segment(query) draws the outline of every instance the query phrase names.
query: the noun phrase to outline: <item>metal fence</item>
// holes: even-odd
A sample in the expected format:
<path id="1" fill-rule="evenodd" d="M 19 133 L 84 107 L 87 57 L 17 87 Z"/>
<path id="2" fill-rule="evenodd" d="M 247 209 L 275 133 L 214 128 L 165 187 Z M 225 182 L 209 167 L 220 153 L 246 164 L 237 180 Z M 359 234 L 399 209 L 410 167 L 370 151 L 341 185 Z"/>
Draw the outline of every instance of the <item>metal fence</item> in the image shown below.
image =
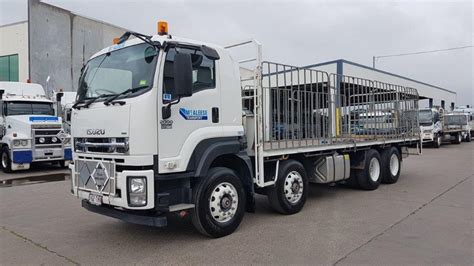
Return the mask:
<path id="1" fill-rule="evenodd" d="M 261 128 L 262 137 L 264 150 L 269 150 L 326 145 L 349 142 L 379 141 L 397 139 L 412 139 L 419 136 L 418 115 L 418 95 L 416 89 L 366 79 L 334 74 L 307 68 L 302 68 L 270 62 L 263 62 L 261 66 L 261 82 L 249 82 L 243 81 L 243 105 L 248 113 L 257 113 L 257 121 Z M 253 84 L 262 84 L 260 89 Z"/>

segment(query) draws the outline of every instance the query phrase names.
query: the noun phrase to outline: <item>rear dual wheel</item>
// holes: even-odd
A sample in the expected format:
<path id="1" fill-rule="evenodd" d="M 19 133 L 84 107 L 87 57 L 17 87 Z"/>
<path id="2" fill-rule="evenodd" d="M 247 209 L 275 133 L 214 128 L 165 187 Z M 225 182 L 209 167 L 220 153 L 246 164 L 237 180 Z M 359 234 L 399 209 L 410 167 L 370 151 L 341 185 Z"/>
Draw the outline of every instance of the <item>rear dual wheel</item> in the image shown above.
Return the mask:
<path id="1" fill-rule="evenodd" d="M 374 190 L 378 188 L 381 182 L 382 178 L 382 166 L 380 154 L 375 149 L 371 149 L 366 152 L 364 165 L 364 169 L 355 169 L 353 172 L 355 180 L 356 180 L 359 188 L 366 190 Z"/>
<path id="2" fill-rule="evenodd" d="M 460 144 L 462 141 L 462 136 L 459 132 L 457 135 L 456 133 L 454 140 L 451 142 L 454 144 Z"/>
<path id="3" fill-rule="evenodd" d="M 382 183 L 391 184 L 396 183 L 399 178 L 401 170 L 401 157 L 400 153 L 398 149 L 394 147 L 389 147 L 391 148 L 384 149 L 381 154 L 382 172 Z"/>

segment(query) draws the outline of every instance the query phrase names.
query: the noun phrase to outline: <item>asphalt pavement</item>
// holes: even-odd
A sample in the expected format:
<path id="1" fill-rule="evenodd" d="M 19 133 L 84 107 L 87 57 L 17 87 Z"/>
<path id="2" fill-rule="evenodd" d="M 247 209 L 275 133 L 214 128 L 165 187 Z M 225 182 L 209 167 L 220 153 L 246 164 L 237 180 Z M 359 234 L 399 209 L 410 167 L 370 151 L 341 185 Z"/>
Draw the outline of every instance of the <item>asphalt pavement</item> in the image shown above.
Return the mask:
<path id="1" fill-rule="evenodd" d="M 282 216 L 272 211 L 265 197 L 258 196 L 256 214 L 247 213 L 241 225 L 234 234 L 220 239 L 209 239 L 196 232 L 188 220 L 174 217 L 167 228 L 155 228 L 130 224 L 88 212 L 80 206 L 80 202 L 69 193 L 69 181 L 12 184 L 8 186 L 0 186 L 0 265 L 25 264 L 222 264 L 384 264 L 443 264 L 473 265 L 473 203 L 474 143 L 463 143 L 459 145 L 443 145 L 441 149 L 425 148 L 422 156 L 411 156 L 405 160 L 399 182 L 392 185 L 381 185 L 377 191 L 361 191 L 339 186 L 312 185 L 308 200 L 302 212 L 289 216 Z"/>

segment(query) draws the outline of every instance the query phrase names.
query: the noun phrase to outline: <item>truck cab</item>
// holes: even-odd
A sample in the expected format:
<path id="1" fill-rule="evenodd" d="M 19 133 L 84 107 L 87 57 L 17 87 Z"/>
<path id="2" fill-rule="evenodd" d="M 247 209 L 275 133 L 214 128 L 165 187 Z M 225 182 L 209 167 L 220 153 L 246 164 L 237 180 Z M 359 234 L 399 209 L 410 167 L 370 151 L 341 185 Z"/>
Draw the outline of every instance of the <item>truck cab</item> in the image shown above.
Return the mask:
<path id="1" fill-rule="evenodd" d="M 459 144 L 463 141 L 471 141 L 471 131 L 470 116 L 468 113 L 454 112 L 449 112 L 444 117 L 444 126 L 443 131 L 447 140 L 451 140 L 452 143 Z"/>
<path id="2" fill-rule="evenodd" d="M 441 118 L 443 111 L 442 109 L 434 108 L 423 108 L 418 111 L 420 128 L 423 143 L 430 143 L 434 145 L 434 147 L 438 148 L 441 146 L 442 140 L 443 135 L 442 134 L 443 127 Z"/>
<path id="3" fill-rule="evenodd" d="M 32 162 L 53 162 L 58 163 L 63 166 L 72 159 L 71 137 L 63 131 L 61 118 L 55 116 L 53 102 L 45 96 L 45 92 L 41 85 L 28 83 L 14 82 L 0 82 L 0 108 L 1 112 L 0 123 L 1 163 L 4 172 L 9 172 L 19 170 L 29 169 Z"/>

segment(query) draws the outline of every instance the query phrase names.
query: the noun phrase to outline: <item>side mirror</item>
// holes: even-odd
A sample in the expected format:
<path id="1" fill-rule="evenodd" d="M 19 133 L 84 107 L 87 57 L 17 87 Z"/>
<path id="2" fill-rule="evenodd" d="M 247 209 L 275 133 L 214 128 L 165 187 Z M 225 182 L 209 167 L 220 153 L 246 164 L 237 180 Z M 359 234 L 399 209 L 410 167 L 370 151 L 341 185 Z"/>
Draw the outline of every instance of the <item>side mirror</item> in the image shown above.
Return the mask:
<path id="1" fill-rule="evenodd" d="M 193 73 L 191 55 L 183 53 L 175 54 L 174 63 L 174 79 L 175 91 L 178 97 L 188 97 L 192 96 L 192 77 Z"/>

